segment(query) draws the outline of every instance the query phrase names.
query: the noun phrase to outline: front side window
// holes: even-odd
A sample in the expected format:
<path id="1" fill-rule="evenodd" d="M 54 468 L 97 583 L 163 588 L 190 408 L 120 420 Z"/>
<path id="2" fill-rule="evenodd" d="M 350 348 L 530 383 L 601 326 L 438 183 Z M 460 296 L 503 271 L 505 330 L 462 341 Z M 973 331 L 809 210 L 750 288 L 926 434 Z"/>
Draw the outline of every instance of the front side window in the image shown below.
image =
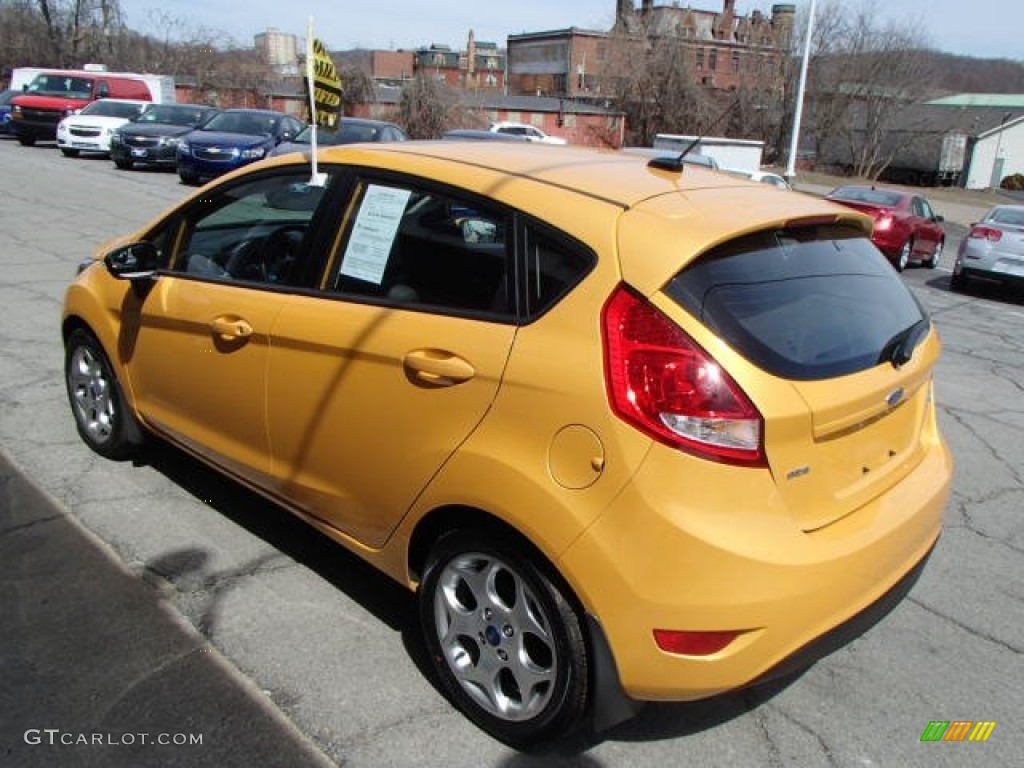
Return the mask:
<path id="1" fill-rule="evenodd" d="M 177 246 L 171 258 L 171 270 L 193 278 L 279 285 L 293 284 L 300 275 L 302 247 L 312 220 L 325 195 L 326 186 L 310 186 L 308 171 L 264 177 L 216 190 L 198 200 L 184 215 Z M 168 240 L 167 236 L 158 234 L 150 240 Z"/>
<path id="2" fill-rule="evenodd" d="M 465 196 L 400 183 L 366 181 L 360 184 L 332 274 L 332 289 L 344 294 L 417 307 L 430 307 L 449 312 L 483 314 L 508 318 L 514 315 L 513 286 L 510 276 L 511 252 L 509 238 L 510 214 L 494 204 Z"/>

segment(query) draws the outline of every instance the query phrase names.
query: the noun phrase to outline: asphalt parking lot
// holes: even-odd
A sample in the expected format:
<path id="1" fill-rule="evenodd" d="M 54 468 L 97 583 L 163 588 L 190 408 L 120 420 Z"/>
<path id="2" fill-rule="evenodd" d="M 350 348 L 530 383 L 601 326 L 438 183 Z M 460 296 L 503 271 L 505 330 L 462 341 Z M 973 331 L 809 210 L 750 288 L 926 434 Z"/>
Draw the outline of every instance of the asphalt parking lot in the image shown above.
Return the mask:
<path id="1" fill-rule="evenodd" d="M 481 733 L 448 705 L 424 671 L 412 597 L 290 516 L 168 447 L 155 447 L 141 463 L 104 462 L 79 441 L 66 406 L 58 325 L 61 299 L 77 263 L 102 241 L 136 228 L 191 192 L 171 172 L 117 171 L 108 160 L 63 158 L 51 145 L 25 148 L 5 139 L 0 144 L 4 184 L 0 262 L 0 563 L 0 671 L 0 764 L 16 766 L 305 766 L 629 766 L 1004 766 L 1024 763 L 1024 637 L 1020 629 L 1024 612 L 1024 294 L 980 286 L 967 295 L 950 293 L 948 269 L 956 244 L 975 212 L 956 203 L 935 205 L 948 219 L 946 257 L 938 269 L 909 268 L 902 277 L 932 314 L 945 344 L 936 380 L 941 422 L 958 463 L 945 534 L 908 597 L 879 623 L 807 670 L 769 688 L 739 692 L 704 702 L 648 706 L 638 718 L 603 734 L 580 734 L 539 755 L 519 755 Z M 930 721 L 995 721 L 987 742 L 921 742 Z"/>

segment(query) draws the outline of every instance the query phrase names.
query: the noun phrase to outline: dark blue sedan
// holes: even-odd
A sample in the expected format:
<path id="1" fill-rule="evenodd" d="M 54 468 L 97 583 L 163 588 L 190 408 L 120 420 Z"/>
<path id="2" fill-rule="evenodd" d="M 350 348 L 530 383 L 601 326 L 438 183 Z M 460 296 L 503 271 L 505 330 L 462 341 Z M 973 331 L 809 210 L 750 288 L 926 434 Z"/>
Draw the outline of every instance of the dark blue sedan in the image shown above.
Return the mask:
<path id="1" fill-rule="evenodd" d="M 0 135 L 14 135 L 13 127 L 11 123 L 12 117 L 11 113 L 12 109 L 10 103 L 13 98 L 21 93 L 21 91 L 15 90 L 5 90 L 0 93 Z"/>
<path id="2" fill-rule="evenodd" d="M 294 137 L 305 127 L 302 121 L 278 111 L 251 109 L 230 109 L 221 113 L 202 126 L 183 137 L 178 148 L 177 169 L 182 182 L 194 185 L 204 178 L 215 177 L 266 157 L 277 145 Z"/>

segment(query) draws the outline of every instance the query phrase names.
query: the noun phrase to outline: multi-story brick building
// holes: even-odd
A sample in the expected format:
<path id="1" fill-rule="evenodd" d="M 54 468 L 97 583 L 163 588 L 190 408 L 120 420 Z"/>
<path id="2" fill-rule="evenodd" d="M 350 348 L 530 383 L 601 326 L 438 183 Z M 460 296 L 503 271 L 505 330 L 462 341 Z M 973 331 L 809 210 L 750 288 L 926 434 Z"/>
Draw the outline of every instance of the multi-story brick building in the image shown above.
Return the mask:
<path id="1" fill-rule="evenodd" d="M 474 90 L 483 89 L 503 91 L 505 83 L 505 55 L 494 42 L 477 42 L 471 29 L 469 33 L 466 50 L 457 52 L 448 46 L 435 44 L 414 51 L 415 71 L 429 73 L 442 80 L 452 87 Z"/>
<path id="2" fill-rule="evenodd" d="M 633 0 L 617 0 L 615 26 L 609 32 L 575 28 L 508 36 L 508 76 L 510 93 L 537 94 L 575 98 L 599 95 L 607 88 L 604 77 L 612 75 L 617 62 L 612 48 L 641 44 L 651 37 L 676 37 L 687 54 L 683 63 L 692 72 L 696 82 L 704 86 L 730 90 L 750 83 L 764 88 L 764 82 L 780 77 L 782 60 L 789 54 L 795 16 L 795 4 L 773 4 L 770 17 L 756 10 L 747 15 L 737 13 L 735 0 L 723 0 L 722 12 L 707 11 L 677 4 L 655 5 L 653 0 L 642 0 L 639 9 Z"/>

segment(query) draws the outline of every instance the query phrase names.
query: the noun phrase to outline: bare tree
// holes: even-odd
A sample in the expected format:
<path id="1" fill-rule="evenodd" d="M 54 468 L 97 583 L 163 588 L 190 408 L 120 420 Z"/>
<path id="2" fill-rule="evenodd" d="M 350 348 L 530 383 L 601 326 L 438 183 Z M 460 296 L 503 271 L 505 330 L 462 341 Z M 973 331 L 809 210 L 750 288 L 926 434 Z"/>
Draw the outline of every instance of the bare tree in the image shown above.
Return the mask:
<path id="1" fill-rule="evenodd" d="M 118 0 L 36 0 L 54 61 L 58 66 L 77 66 L 88 61 L 107 61 L 114 53 L 114 40 L 121 27 L 121 10 Z"/>
<path id="2" fill-rule="evenodd" d="M 821 23 L 812 42 L 815 52 L 809 67 L 808 95 L 810 122 L 818 142 L 819 160 L 844 167 L 855 176 L 876 179 L 903 148 L 916 137 L 912 126 L 907 126 L 903 117 L 907 107 L 923 100 L 930 92 L 935 59 L 925 51 L 927 41 L 918 30 L 890 22 L 881 21 L 873 0 L 854 7 L 832 0 L 820 15 Z"/>
<path id="3" fill-rule="evenodd" d="M 342 109 L 344 114 L 351 115 L 355 104 L 372 104 L 376 102 L 376 91 L 373 79 L 363 68 L 356 66 L 347 67 L 343 65 L 338 69 L 342 85 L 343 95 Z"/>
<path id="4" fill-rule="evenodd" d="M 601 90 L 613 94 L 618 106 L 626 115 L 627 132 L 626 144 L 651 145 L 658 132 L 699 133 L 710 126 L 717 111 L 710 96 L 697 85 L 689 62 L 693 54 L 682 39 L 672 33 L 660 34 L 636 24 L 629 27 L 614 30 L 609 41 L 606 71 L 614 74 L 606 77 Z"/>
<path id="5" fill-rule="evenodd" d="M 424 139 L 439 138 L 451 125 L 457 110 L 457 97 L 446 84 L 427 73 L 421 72 L 402 89 L 399 114 L 400 120 L 409 136 L 414 139 Z"/>

